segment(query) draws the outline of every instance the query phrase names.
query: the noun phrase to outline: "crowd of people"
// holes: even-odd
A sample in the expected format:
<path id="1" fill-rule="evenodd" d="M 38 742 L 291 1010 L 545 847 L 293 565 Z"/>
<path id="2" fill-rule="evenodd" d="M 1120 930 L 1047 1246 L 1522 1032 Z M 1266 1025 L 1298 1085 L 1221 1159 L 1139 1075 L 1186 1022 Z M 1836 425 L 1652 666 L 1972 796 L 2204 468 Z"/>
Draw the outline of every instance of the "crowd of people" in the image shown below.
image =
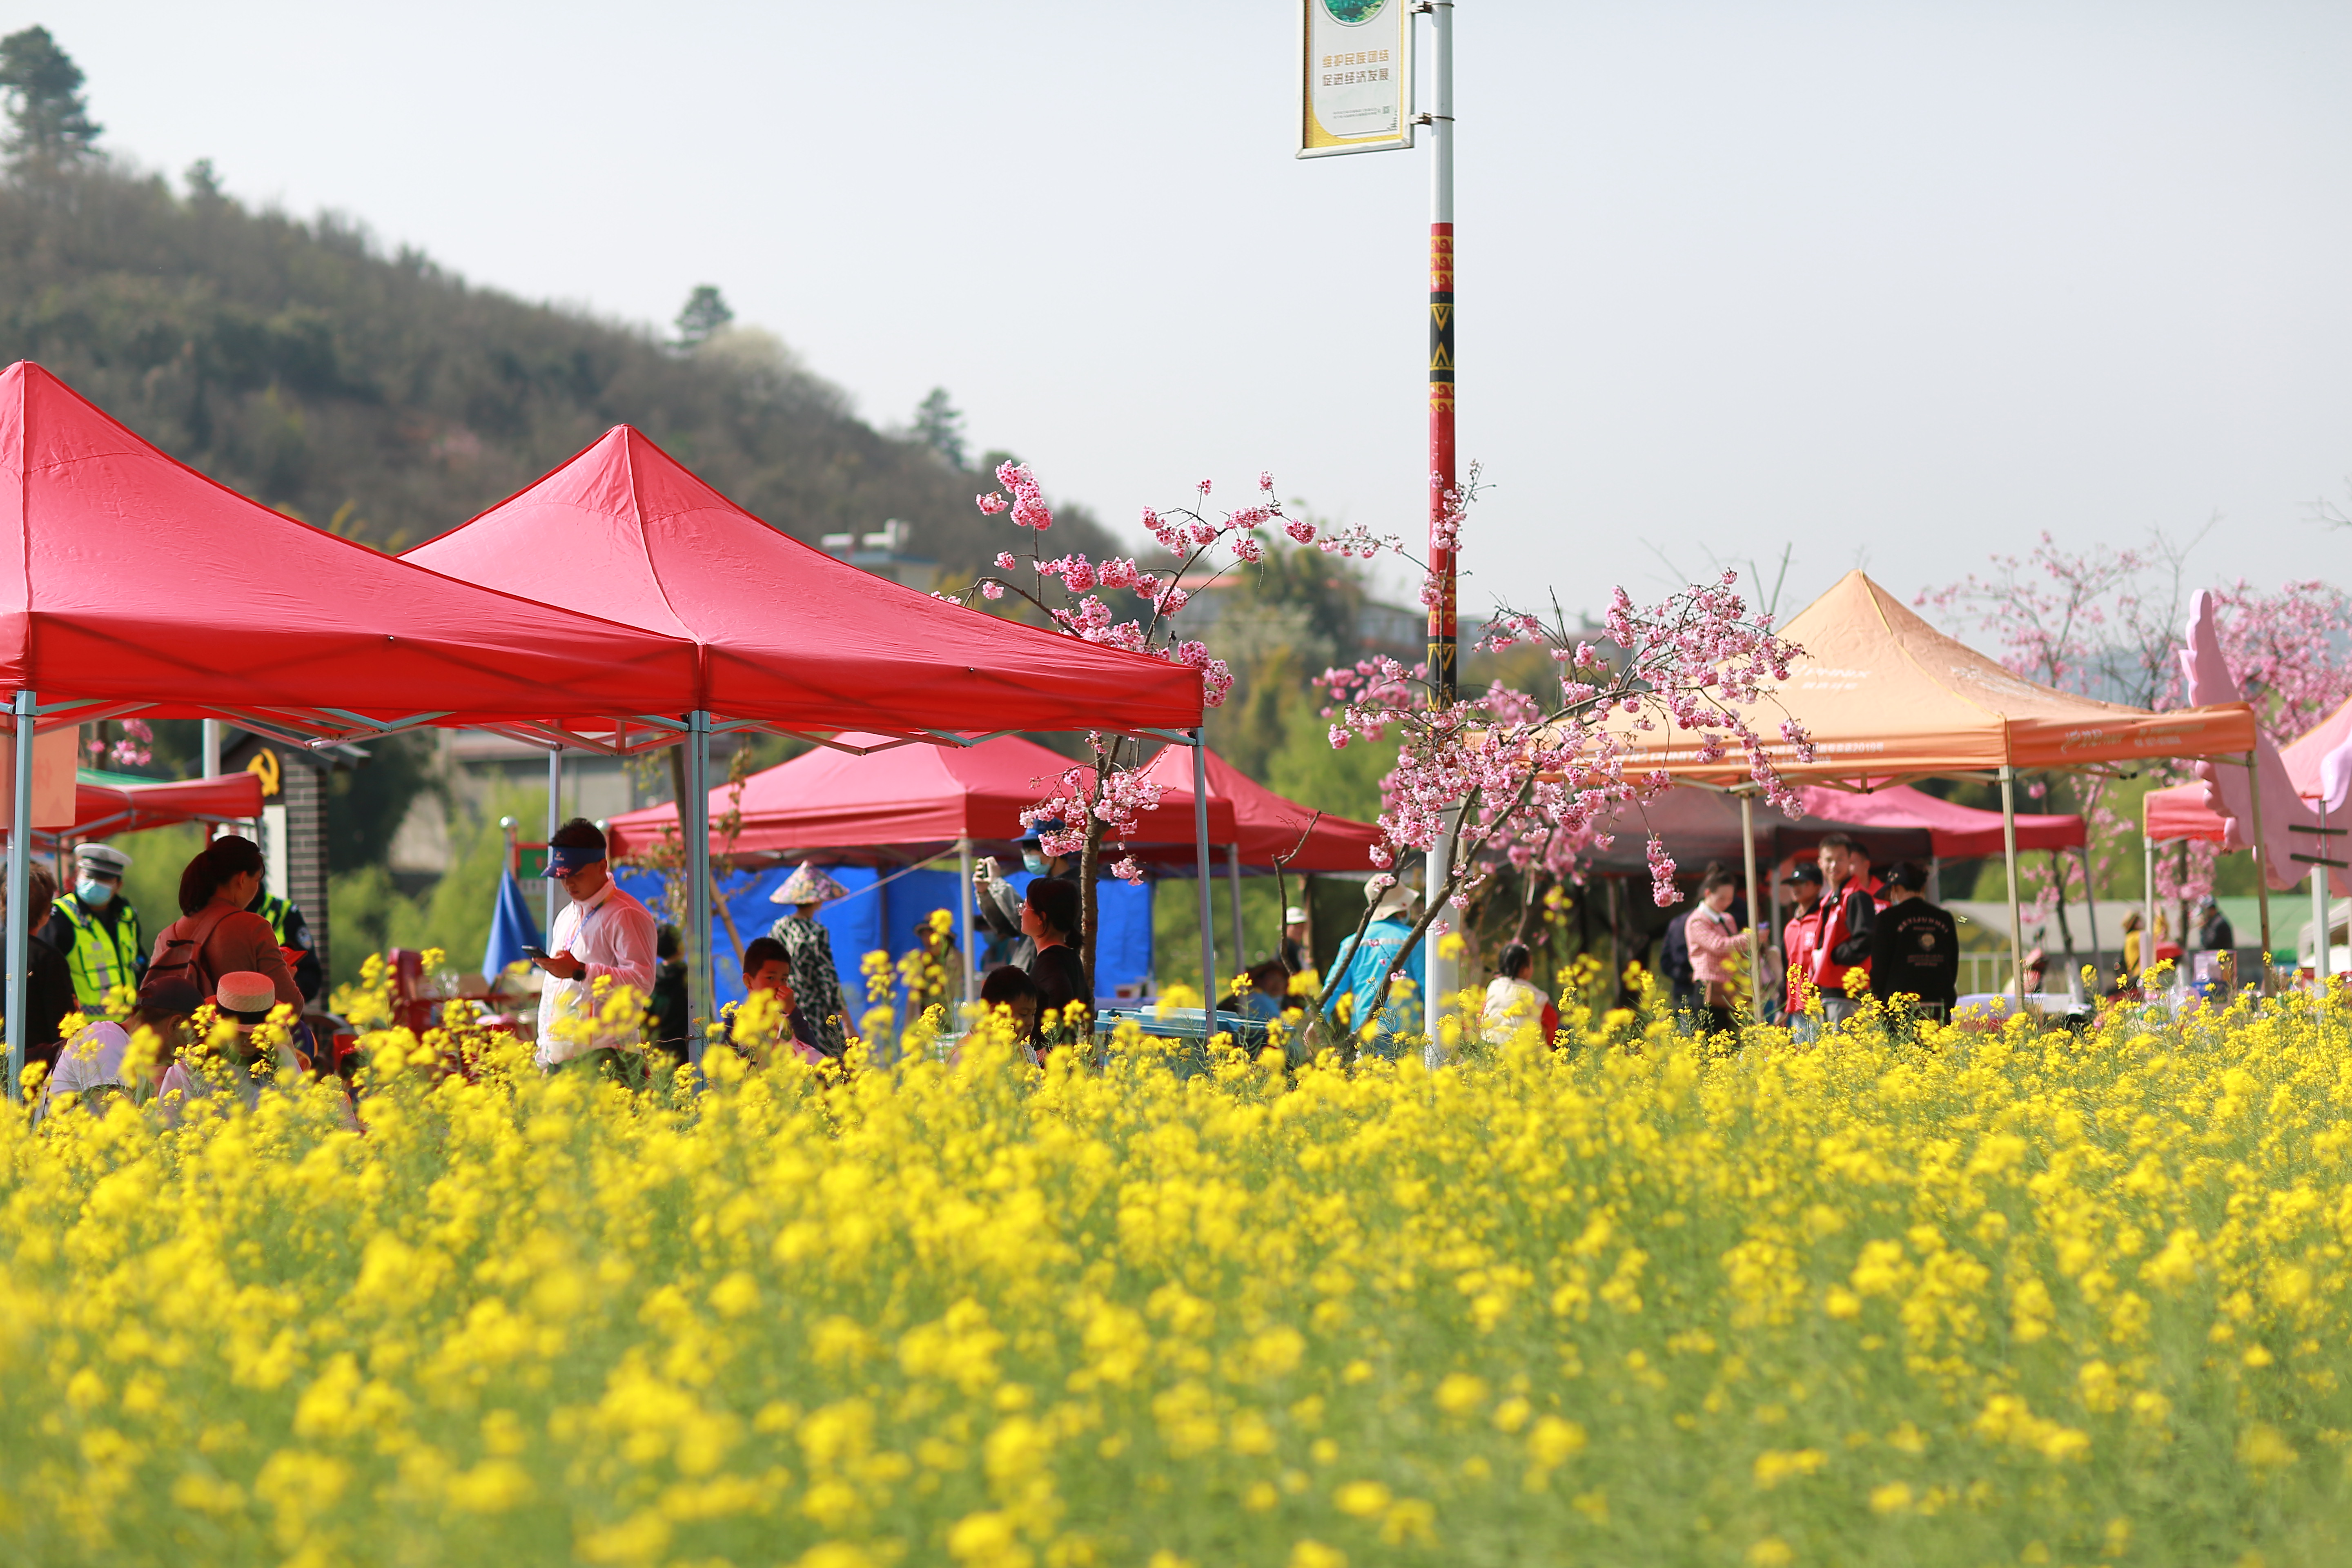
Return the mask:
<path id="1" fill-rule="evenodd" d="M 50 1094 L 185 1099 L 235 1087 L 247 1093 L 282 1065 L 309 1069 L 325 1047 L 304 1016 L 321 978 L 300 910 L 267 891 L 263 853 L 250 838 L 215 837 L 182 871 L 178 918 L 147 943 L 122 886 L 131 858 L 105 843 L 78 847 L 69 892 L 37 865 L 29 889 L 34 934 L 26 985 L 30 1060 L 42 1064 Z M 569 895 L 533 964 L 541 972 L 534 1047 L 542 1070 L 586 1069 L 637 1085 L 688 1058 L 688 996 L 676 934 L 613 878 L 604 832 L 577 817 L 551 836 L 547 872 Z M 1907 860 L 1877 872 L 1866 844 L 1835 831 L 1780 878 L 1787 918 L 1761 950 L 1769 984 L 1761 1011 L 1803 1033 L 1853 1016 L 1868 997 L 1901 1015 L 1948 1019 L 1957 1005 L 1960 943 L 1954 916 L 1927 899 L 1926 871 Z M 1305 908 L 1286 907 L 1276 954 L 1247 969 L 1223 1008 L 1250 1024 L 1301 1026 L 1319 988 L 1326 1033 L 1381 1055 L 1421 1035 L 1421 992 L 1427 980 L 1416 892 L 1391 878 L 1368 881 L 1365 921 L 1331 953 L 1330 984 L 1318 984 Z M 1005 1014 L 1031 1060 L 1088 1038 L 1096 996 L 1077 946 L 1082 893 L 1066 863 L 1044 852 L 1041 828 L 1021 845 L 1029 879 L 1019 889 L 989 860 L 972 880 L 973 910 L 999 955 L 976 988 L 982 1006 Z M 720 1035 L 758 1066 L 787 1054 L 814 1067 L 843 1062 L 856 1035 L 821 910 L 851 894 L 819 866 L 803 862 L 772 896 L 785 910 L 740 954 L 747 1000 L 722 1012 Z M 1737 877 L 1711 865 L 1663 938 L 1662 971 L 1693 1031 L 1732 1032 L 1748 1007 L 1748 912 Z M 1515 940 L 1497 954 L 1480 1009 L 1465 1026 L 1496 1042 L 1533 1026 L 1548 1040 L 1559 1030 L 1558 1005 L 1536 980 L 1531 948 Z M 2160 915 L 2150 933 L 2136 910 L 2126 916 L 2116 986 L 2137 986 L 2147 965 L 2183 957 Z M 185 1064 L 199 1018 L 235 1026 L 238 1059 L 216 1081 Z M 2196 949 L 2227 955 L 2235 939 L 2216 901 L 2199 903 Z M 2041 992 L 2049 965 L 2036 948 L 2007 989 Z M 280 1027 L 268 1047 L 250 1044 L 273 1014 Z M 163 1043 L 156 1054 L 131 1048 L 143 1030 Z M 946 955 L 949 923 L 932 933 Z M 109 1019 L 133 994 L 128 1017 Z"/>

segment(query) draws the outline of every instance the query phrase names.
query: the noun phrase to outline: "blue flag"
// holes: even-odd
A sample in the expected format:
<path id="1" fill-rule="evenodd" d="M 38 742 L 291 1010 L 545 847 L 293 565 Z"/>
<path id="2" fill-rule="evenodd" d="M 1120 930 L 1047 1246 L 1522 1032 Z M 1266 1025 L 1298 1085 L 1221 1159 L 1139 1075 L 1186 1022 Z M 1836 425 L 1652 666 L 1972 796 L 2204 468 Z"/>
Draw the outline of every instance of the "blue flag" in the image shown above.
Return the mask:
<path id="1" fill-rule="evenodd" d="M 525 947 L 541 945 L 541 936 L 518 879 L 510 869 L 503 873 L 485 953 L 482 971 L 486 981 L 495 984 L 509 965 L 526 961 Z"/>

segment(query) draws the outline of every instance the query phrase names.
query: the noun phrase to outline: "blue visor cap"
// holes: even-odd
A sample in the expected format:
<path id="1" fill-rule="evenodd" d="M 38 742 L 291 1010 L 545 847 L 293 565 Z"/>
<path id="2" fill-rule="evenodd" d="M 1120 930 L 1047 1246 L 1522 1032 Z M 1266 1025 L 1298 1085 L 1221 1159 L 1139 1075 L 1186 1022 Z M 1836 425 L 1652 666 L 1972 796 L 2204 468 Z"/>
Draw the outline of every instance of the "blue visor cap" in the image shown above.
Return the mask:
<path id="1" fill-rule="evenodd" d="M 602 845 L 551 847 L 545 876 L 551 879 L 560 879 L 585 868 L 606 859 L 608 850 Z"/>
<path id="2" fill-rule="evenodd" d="M 1042 847 L 1042 838 L 1045 834 L 1061 832 L 1064 826 L 1063 821 L 1056 817 L 1040 818 L 1028 828 L 1017 842 L 1023 846 L 1034 845 Z"/>

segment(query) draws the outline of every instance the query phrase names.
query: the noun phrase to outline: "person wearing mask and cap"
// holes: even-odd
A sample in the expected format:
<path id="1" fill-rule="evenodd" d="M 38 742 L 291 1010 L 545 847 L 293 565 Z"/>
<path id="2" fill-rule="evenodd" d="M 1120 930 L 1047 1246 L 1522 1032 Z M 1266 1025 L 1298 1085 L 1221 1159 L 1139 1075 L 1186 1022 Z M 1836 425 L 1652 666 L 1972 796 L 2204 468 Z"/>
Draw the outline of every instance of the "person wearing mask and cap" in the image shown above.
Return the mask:
<path id="1" fill-rule="evenodd" d="M 992 945 L 1006 944 L 1003 961 L 1026 972 L 1033 967 L 1037 946 L 1023 929 L 1024 893 L 1003 879 L 992 858 L 982 859 L 974 870 L 974 894 L 983 927 L 990 935 Z M 1048 818 L 1036 822 L 1019 842 L 1024 870 L 1034 877 L 1066 878 L 1074 873 L 1074 858 L 1045 854 L 1042 835 L 1059 831 L 1059 821 Z"/>
<path id="2" fill-rule="evenodd" d="M 552 950 L 531 960 L 549 978 L 542 985 L 538 1016 L 536 1060 L 549 1073 L 573 1064 L 635 1087 L 643 1083 L 646 1070 L 641 1020 L 643 1006 L 652 996 L 657 964 L 657 922 L 644 904 L 618 886 L 609 875 L 605 836 L 593 822 L 574 817 L 551 836 L 546 876 L 562 882 L 572 902 L 558 913 L 549 938 Z M 604 1018 L 605 988 L 625 987 L 636 995 L 640 1010 L 624 1019 Z"/>
<path id="3" fill-rule="evenodd" d="M 1941 1021 L 1948 1019 L 1958 999 L 1958 935 L 1953 915 L 1924 898 L 1927 872 L 1916 863 L 1906 861 L 1891 867 L 1884 881 L 1890 901 L 1872 924 L 1871 973 L 1872 993 L 1880 1002 L 1892 1004 L 1899 997 L 1912 997 L 1917 1014 Z"/>
<path id="4" fill-rule="evenodd" d="M 131 856 L 106 844 L 79 844 L 74 851 L 75 882 L 73 889 L 55 900 L 50 917 L 37 933 L 66 957 L 76 997 L 85 1014 L 95 1016 L 104 1011 L 110 995 L 122 986 L 136 990 L 148 961 L 137 911 L 121 893 L 122 879 L 132 862 Z"/>
<path id="5" fill-rule="evenodd" d="M 1425 984 L 1424 943 L 1415 943 L 1397 971 L 1397 979 L 1375 1018 L 1378 987 L 1392 959 L 1412 937 L 1417 897 L 1400 883 L 1375 879 L 1365 885 L 1372 914 L 1359 941 L 1354 933 L 1342 941 L 1330 963 L 1338 978 L 1324 1013 L 1327 1019 L 1365 1043 L 1365 1048 L 1383 1056 L 1395 1055 L 1399 1035 L 1415 1031 L 1423 1011 L 1419 994 Z M 1411 981 L 1410 1000 L 1400 994 L 1409 991 L 1401 982 Z"/>
<path id="6" fill-rule="evenodd" d="M 785 952 L 799 1016 L 809 1038 L 826 1058 L 838 1059 L 846 1053 L 847 1031 L 838 971 L 827 931 L 815 917 L 821 905 L 845 897 L 848 890 L 813 862 L 804 861 L 771 897 L 771 902 L 793 906 L 792 911 L 775 921 L 769 933 Z"/>
<path id="7" fill-rule="evenodd" d="M 1783 929 L 1785 990 L 1783 1020 L 1793 1028 L 1811 1029 L 1811 1021 L 1806 1016 L 1807 993 L 1811 987 L 1821 928 L 1823 879 L 1819 865 L 1813 860 L 1798 859 L 1781 883 L 1795 904 L 1795 911 Z"/>

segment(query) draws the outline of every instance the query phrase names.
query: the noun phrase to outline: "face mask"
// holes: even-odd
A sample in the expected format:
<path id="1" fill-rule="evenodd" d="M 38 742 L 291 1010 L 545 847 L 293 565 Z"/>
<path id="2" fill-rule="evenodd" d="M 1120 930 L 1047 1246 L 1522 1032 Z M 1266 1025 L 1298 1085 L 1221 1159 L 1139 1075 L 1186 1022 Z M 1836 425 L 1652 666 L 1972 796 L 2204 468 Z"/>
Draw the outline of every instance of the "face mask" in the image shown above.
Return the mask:
<path id="1" fill-rule="evenodd" d="M 114 889 L 106 883 L 84 879 L 78 880 L 75 889 L 77 898 L 86 908 L 96 910 L 107 904 L 113 896 Z"/>
<path id="2" fill-rule="evenodd" d="M 1043 875 L 1048 870 L 1048 865 L 1045 857 L 1037 851 L 1024 849 L 1023 859 L 1025 870 L 1033 874 Z"/>

